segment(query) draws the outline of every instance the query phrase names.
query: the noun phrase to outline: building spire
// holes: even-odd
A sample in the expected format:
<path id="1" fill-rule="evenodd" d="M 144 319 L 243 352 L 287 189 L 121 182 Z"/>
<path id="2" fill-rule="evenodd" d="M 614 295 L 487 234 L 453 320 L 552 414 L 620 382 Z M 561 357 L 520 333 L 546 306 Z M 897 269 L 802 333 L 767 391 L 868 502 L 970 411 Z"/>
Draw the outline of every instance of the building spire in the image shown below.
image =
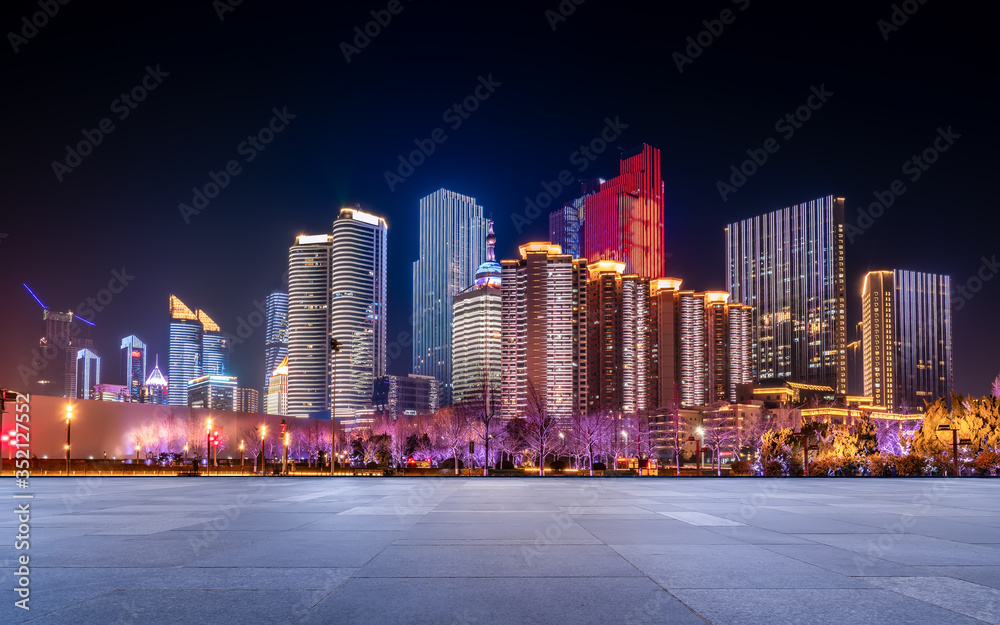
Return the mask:
<path id="1" fill-rule="evenodd" d="M 492 219 L 488 219 L 488 233 L 486 238 L 487 246 L 487 261 L 494 262 L 496 261 L 495 256 L 495 249 L 496 237 L 493 228 L 494 223 Z"/>

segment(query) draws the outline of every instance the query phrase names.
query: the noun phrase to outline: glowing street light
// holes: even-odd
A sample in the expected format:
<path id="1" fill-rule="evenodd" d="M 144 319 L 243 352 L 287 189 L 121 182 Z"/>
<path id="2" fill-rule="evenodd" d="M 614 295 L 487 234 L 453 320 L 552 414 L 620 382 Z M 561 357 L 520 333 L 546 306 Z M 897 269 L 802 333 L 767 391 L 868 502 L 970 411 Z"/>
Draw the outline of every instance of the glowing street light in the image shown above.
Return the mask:
<path id="1" fill-rule="evenodd" d="M 244 465 L 244 441 L 242 440 L 241 439 L 239 448 L 241 456 L 241 470 Z"/>
<path id="2" fill-rule="evenodd" d="M 66 408 L 66 442 L 65 446 L 66 466 L 66 475 L 69 475 L 70 461 L 71 430 L 71 423 L 73 407 L 68 404 Z"/>
<path id="3" fill-rule="evenodd" d="M 265 452 L 265 448 L 266 426 L 262 424 L 261 429 L 261 472 L 262 476 L 265 475 L 266 459 Z"/>

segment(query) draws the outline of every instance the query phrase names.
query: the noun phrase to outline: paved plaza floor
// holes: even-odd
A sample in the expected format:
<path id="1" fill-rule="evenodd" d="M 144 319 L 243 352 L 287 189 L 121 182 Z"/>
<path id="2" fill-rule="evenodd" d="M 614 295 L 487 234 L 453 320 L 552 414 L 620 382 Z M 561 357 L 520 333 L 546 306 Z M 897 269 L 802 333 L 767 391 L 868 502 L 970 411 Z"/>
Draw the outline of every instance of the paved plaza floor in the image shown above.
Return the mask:
<path id="1" fill-rule="evenodd" d="M 107 478 L 32 478 L 30 490 L 15 492 L 9 479 L 2 482 L 10 509 L 30 501 L 30 550 L 13 549 L 20 520 L 11 513 L 0 519 L 3 602 L 0 622 L 99 624 L 298 623 L 416 623 L 438 625 L 630 623 L 754 624 L 801 623 L 1000 623 L 1000 479 L 496 478 L 263 478 L 257 477 Z M 30 612 L 16 608 L 17 556 L 29 554 Z M 10 498 L 27 491 L 31 500 Z"/>

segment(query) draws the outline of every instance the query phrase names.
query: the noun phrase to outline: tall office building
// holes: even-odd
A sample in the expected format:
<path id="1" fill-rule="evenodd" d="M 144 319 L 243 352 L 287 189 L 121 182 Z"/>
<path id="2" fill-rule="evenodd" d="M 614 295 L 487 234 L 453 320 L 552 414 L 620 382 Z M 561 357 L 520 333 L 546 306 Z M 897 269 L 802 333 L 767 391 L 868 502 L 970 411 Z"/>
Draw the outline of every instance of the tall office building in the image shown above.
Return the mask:
<path id="1" fill-rule="evenodd" d="M 603 182 L 597 192 L 584 198 L 584 253 L 589 264 L 600 260 L 613 260 L 625 263 L 625 273 L 647 278 L 655 278 L 663 275 L 665 267 L 664 218 L 664 185 L 661 174 L 659 149 L 644 144 L 621 155 L 619 176 Z"/>
<path id="2" fill-rule="evenodd" d="M 187 406 L 194 408 L 205 408 L 215 410 L 236 411 L 237 377 L 217 375 L 204 375 L 187 382 Z"/>
<path id="3" fill-rule="evenodd" d="M 721 291 L 697 292 L 679 289 L 683 281 L 675 278 L 662 278 L 651 281 L 650 290 L 649 404 L 653 408 L 667 409 L 674 406 L 693 407 L 710 405 L 715 402 L 736 402 L 736 387 L 751 382 L 750 345 L 752 313 L 749 307 L 729 302 L 729 294 Z"/>
<path id="4" fill-rule="evenodd" d="M 122 339 L 120 350 L 120 378 L 128 391 L 129 402 L 140 402 L 142 387 L 146 378 L 146 355 L 147 349 L 146 344 L 133 334 Z"/>
<path id="5" fill-rule="evenodd" d="M 587 308 L 586 304 L 587 282 L 586 261 L 562 254 L 560 248 L 548 242 L 536 242 L 519 246 L 520 260 L 502 260 L 501 301 L 502 310 L 501 333 L 501 413 L 506 418 L 522 416 L 540 404 L 551 417 L 566 418 L 578 411 L 587 411 Z M 529 387 L 534 388 L 535 402 L 530 402 Z"/>
<path id="6" fill-rule="evenodd" d="M 174 295 L 169 296 L 169 310 L 171 319 L 169 331 L 169 348 L 168 379 L 174 383 L 168 387 L 168 405 L 187 406 L 187 382 L 202 375 L 201 365 L 203 328 L 196 312 L 190 309 Z"/>
<path id="7" fill-rule="evenodd" d="M 260 413 L 260 399 L 259 390 L 252 388 L 237 388 L 235 402 L 237 412 L 252 413 Z"/>
<path id="8" fill-rule="evenodd" d="M 439 380 L 431 376 L 409 374 L 405 376 L 389 375 L 380 377 L 375 380 L 373 402 L 375 411 L 395 418 L 434 414 L 441 405 L 443 386 Z"/>
<path id="9" fill-rule="evenodd" d="M 453 403 L 458 404 L 485 400 L 483 395 L 499 391 L 501 360 L 501 266 L 495 259 L 495 249 L 496 237 L 493 230 L 493 222 L 489 219 L 487 237 L 487 260 L 478 267 L 475 276 L 475 283 L 455 296 L 453 303 L 452 346 L 452 361 Z"/>
<path id="10" fill-rule="evenodd" d="M 932 403 L 940 397 L 949 402 L 952 388 L 952 327 L 949 276 L 897 270 L 893 271 L 873 271 L 866 274 L 862 290 L 862 317 L 864 376 L 864 394 L 871 397 L 874 405 L 894 410 L 903 409 L 907 412 L 922 411 L 925 403 Z"/>
<path id="11" fill-rule="evenodd" d="M 791 381 L 830 386 L 840 393 L 847 393 L 846 347 L 846 289 L 844 251 L 844 198 L 828 196 L 730 224 L 726 228 L 726 278 L 732 302 L 750 306 L 753 310 L 752 356 L 754 381 L 763 384 L 776 384 Z"/>
<path id="12" fill-rule="evenodd" d="M 287 355 L 288 347 L 288 294 L 283 291 L 272 291 L 265 300 L 265 376 L 264 391 L 266 395 L 270 377 Z"/>
<path id="13" fill-rule="evenodd" d="M 157 357 L 154 364 L 154 368 L 146 379 L 140 400 L 143 403 L 159 405 L 164 405 L 168 403 L 168 392 L 169 386 L 168 381 L 159 370 Z"/>
<path id="14" fill-rule="evenodd" d="M 650 347 L 649 324 L 650 316 L 649 279 L 624 274 L 625 262 L 605 260 L 588 265 L 587 302 L 587 371 L 588 411 L 632 414 L 650 409 Z"/>
<path id="15" fill-rule="evenodd" d="M 288 357 L 287 355 L 275 369 L 269 379 L 268 390 L 265 401 L 265 414 L 276 415 L 286 415 L 288 412 Z"/>
<path id="16" fill-rule="evenodd" d="M 229 369 L 230 346 L 229 341 L 215 322 L 202 310 L 197 310 L 197 316 L 203 327 L 202 338 L 201 370 L 203 375 L 225 375 Z"/>
<path id="17" fill-rule="evenodd" d="M 331 238 L 329 336 L 341 342 L 340 352 L 334 354 L 329 378 L 331 398 L 337 418 L 353 418 L 356 411 L 371 407 L 374 379 L 384 375 L 387 367 L 387 224 L 383 218 L 353 208 L 343 208 L 333 224 Z"/>
<path id="18" fill-rule="evenodd" d="M 76 373 L 73 386 L 71 389 L 71 396 L 80 399 L 90 399 L 92 396 L 93 386 L 100 384 L 101 372 L 101 358 L 89 348 L 79 349 L 76 358 Z"/>
<path id="19" fill-rule="evenodd" d="M 306 418 L 311 414 L 329 410 L 330 346 L 330 279 L 331 234 L 299 236 L 289 251 L 288 342 L 287 381 L 287 415 Z"/>
<path id="20" fill-rule="evenodd" d="M 583 245 L 583 231 L 585 219 L 585 198 L 598 191 L 604 180 L 598 178 L 594 179 L 581 181 L 581 196 L 550 213 L 549 218 L 549 239 L 554 245 L 559 245 L 564 254 L 568 254 L 575 258 L 585 257 Z"/>
<path id="21" fill-rule="evenodd" d="M 441 189 L 419 200 L 419 258 L 413 265 L 413 302 L 412 306 L 413 336 L 412 370 L 415 374 L 435 376 L 444 384 L 445 405 L 450 404 L 452 396 L 452 343 L 453 297 L 474 283 L 476 270 L 485 259 L 486 221 L 483 216 L 483 207 L 478 205 L 474 198 Z"/>
<path id="22" fill-rule="evenodd" d="M 224 375 L 229 369 L 230 346 L 229 341 L 218 325 L 202 310 L 192 310 L 174 295 L 169 296 L 169 309 L 171 318 L 170 329 L 168 376 L 174 383 L 168 390 L 168 405 L 188 406 L 187 381 L 206 375 Z"/>
<path id="23" fill-rule="evenodd" d="M 100 401 L 123 402 L 133 402 L 129 391 L 129 387 L 123 385 L 109 384 L 97 384 L 92 387 L 90 399 Z"/>
<path id="24" fill-rule="evenodd" d="M 45 335 L 39 342 L 39 353 L 44 359 L 45 365 L 36 381 L 37 393 L 48 396 L 65 397 L 76 397 L 77 354 L 80 349 L 93 349 L 94 345 L 89 335 L 91 324 L 71 311 L 67 312 L 57 312 L 43 306 L 43 319 L 45 323 Z"/>

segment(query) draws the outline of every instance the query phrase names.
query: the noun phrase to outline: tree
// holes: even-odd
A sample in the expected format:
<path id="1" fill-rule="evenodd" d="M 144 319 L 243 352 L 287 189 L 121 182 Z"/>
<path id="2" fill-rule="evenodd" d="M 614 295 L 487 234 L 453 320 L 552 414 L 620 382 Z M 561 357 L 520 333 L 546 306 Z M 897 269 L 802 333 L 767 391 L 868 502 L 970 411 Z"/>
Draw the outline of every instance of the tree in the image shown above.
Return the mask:
<path id="1" fill-rule="evenodd" d="M 500 391 L 499 386 L 495 378 L 491 378 L 485 371 L 480 371 L 477 383 L 476 397 L 470 407 L 474 412 L 473 417 L 470 421 L 471 430 L 481 442 L 484 449 L 484 476 L 487 476 L 492 461 L 490 451 L 490 444 L 494 436 L 499 417 L 499 409 Z"/>
<path id="2" fill-rule="evenodd" d="M 669 439 L 674 452 L 675 468 L 675 474 L 680 477 L 681 471 L 680 465 L 681 452 L 686 443 L 682 425 L 679 400 L 679 391 L 676 383 L 674 386 L 674 400 L 669 411 L 668 418 L 670 433 Z"/>
<path id="3" fill-rule="evenodd" d="M 462 447 L 468 443 L 469 433 L 468 415 L 462 407 L 446 407 L 437 411 L 434 416 L 434 428 L 437 436 L 435 438 L 440 441 L 444 449 L 453 454 L 455 475 L 459 473 L 459 454 Z"/>
<path id="4" fill-rule="evenodd" d="M 938 433 L 938 426 L 952 427 L 952 418 L 943 397 L 927 408 L 925 412 L 923 422 L 920 429 L 916 431 L 911 441 L 911 451 L 927 459 L 931 458 L 946 451 L 944 443 Z"/>
<path id="5" fill-rule="evenodd" d="M 636 453 L 639 472 L 640 476 L 647 460 L 652 456 L 651 427 L 651 422 L 650 415 L 644 410 L 640 410 L 628 417 L 626 424 L 626 432 L 628 432 L 628 440 L 633 442 Z"/>
<path id="6" fill-rule="evenodd" d="M 992 397 L 996 398 L 1000 398 L 1000 372 L 998 374 L 992 383 L 991 392 Z"/>
<path id="7" fill-rule="evenodd" d="M 721 448 L 730 447 L 737 428 L 734 410 L 724 409 L 725 405 L 720 402 L 713 405 L 709 410 L 713 417 L 703 420 L 704 442 L 705 446 L 713 450 L 717 471 L 717 475 L 721 476 Z"/>
<path id="8" fill-rule="evenodd" d="M 594 456 L 603 450 L 605 444 L 610 435 L 613 424 L 607 416 L 601 413 L 586 413 L 584 414 L 574 414 L 571 418 L 569 438 L 569 445 L 581 456 L 587 457 L 591 476 L 593 475 Z"/>
<path id="9" fill-rule="evenodd" d="M 257 457 L 261 450 L 260 440 L 260 431 L 258 426 L 244 428 L 242 434 L 245 445 L 244 452 L 253 458 L 253 469 L 256 473 L 257 463 Z"/>
<path id="10" fill-rule="evenodd" d="M 527 446 L 527 431 L 528 427 L 525 419 L 517 417 L 506 422 L 502 431 L 503 435 L 499 443 L 500 447 L 503 452 L 507 453 L 511 463 L 515 463 L 516 456 L 522 452 Z"/>
<path id="11" fill-rule="evenodd" d="M 405 419 L 383 414 L 376 419 L 374 429 L 386 438 L 386 448 L 393 462 L 394 466 L 398 468 L 405 467 L 407 456 L 407 442 L 412 428 Z"/>
<path id="12" fill-rule="evenodd" d="M 549 415 L 546 398 L 538 392 L 530 377 L 529 377 L 527 392 L 527 408 L 525 419 L 527 427 L 525 440 L 529 448 L 536 452 L 538 460 L 539 475 L 544 477 L 544 465 L 545 457 L 558 442 L 558 421 Z"/>

